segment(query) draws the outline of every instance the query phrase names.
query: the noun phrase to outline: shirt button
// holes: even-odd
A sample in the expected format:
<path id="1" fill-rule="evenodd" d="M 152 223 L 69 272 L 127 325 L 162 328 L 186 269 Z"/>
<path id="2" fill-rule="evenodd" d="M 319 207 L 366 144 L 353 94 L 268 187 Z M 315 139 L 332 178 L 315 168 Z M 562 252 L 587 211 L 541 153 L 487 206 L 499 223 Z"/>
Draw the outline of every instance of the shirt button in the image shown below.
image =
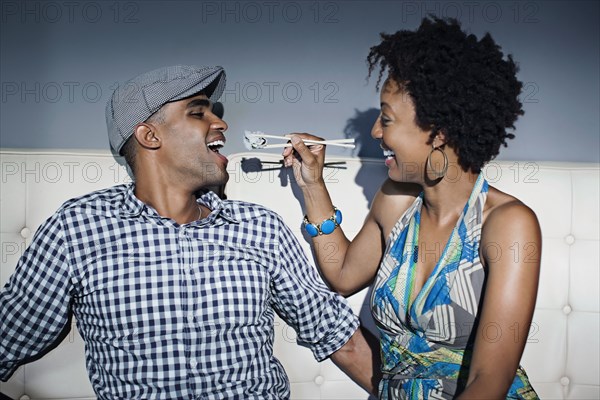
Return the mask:
<path id="1" fill-rule="evenodd" d="M 560 381 L 561 385 L 566 386 L 568 386 L 570 383 L 570 379 L 566 376 L 564 376 L 560 378 Z"/>
<path id="2" fill-rule="evenodd" d="M 189 323 L 193 323 L 194 321 L 194 314 L 193 312 L 189 312 L 187 318 Z"/>
<path id="3" fill-rule="evenodd" d="M 324 377 L 319 375 L 320 376 L 316 376 L 314 380 L 315 384 L 319 386 L 323 384 L 325 380 Z"/>
<path id="4" fill-rule="evenodd" d="M 198 363 L 196 359 L 194 358 L 193 358 L 190 360 L 190 364 L 191 368 L 195 369 L 197 367 Z"/>

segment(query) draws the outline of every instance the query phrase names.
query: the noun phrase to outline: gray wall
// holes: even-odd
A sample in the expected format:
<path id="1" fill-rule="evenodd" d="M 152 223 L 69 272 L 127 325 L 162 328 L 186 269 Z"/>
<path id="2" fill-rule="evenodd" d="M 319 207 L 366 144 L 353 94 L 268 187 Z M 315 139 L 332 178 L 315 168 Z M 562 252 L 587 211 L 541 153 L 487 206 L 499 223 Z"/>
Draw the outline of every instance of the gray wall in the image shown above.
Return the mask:
<path id="1" fill-rule="evenodd" d="M 517 123 L 516 137 L 497 158 L 507 160 L 543 160 L 599 162 L 599 23 L 600 17 L 598 1 L 440 1 L 432 2 L 402 1 L 226 1 L 1 1 L 1 84 L 0 147 L 108 149 L 103 108 L 115 84 L 145 71 L 173 63 L 223 65 L 228 72 L 228 87 L 224 100 L 229 127 L 226 154 L 245 151 L 241 138 L 244 128 L 278 134 L 305 130 L 331 139 L 353 134 L 367 134 L 379 102 L 374 79 L 367 82 L 365 57 L 370 46 L 379 43 L 378 33 L 415 28 L 427 13 L 458 18 L 466 28 L 479 36 L 488 30 L 507 53 L 512 53 L 521 66 L 520 77 L 525 83 L 524 100 L 526 113 Z M 379 156 L 378 152 L 364 146 L 361 154 Z M 331 149 L 333 154 L 350 155 L 352 151 Z"/>

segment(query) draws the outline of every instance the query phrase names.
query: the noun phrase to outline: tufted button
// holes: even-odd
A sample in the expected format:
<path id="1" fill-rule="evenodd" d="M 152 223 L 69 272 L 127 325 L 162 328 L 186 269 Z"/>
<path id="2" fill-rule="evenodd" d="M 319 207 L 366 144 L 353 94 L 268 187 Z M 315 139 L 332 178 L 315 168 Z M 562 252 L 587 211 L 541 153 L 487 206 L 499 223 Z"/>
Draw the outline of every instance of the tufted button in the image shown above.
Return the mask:
<path id="1" fill-rule="evenodd" d="M 566 386 L 568 386 L 570 383 L 570 379 L 566 376 L 564 376 L 560 378 L 560 381 L 561 385 Z"/>
<path id="2" fill-rule="evenodd" d="M 325 380 L 323 376 L 319 375 L 317 376 L 316 376 L 314 380 L 315 384 L 320 386 L 321 385 L 323 384 Z"/>
<path id="3" fill-rule="evenodd" d="M 570 305 L 565 305 L 563 308 L 563 312 L 565 315 L 569 315 L 572 311 L 572 309 Z"/>
<path id="4" fill-rule="evenodd" d="M 571 245 L 573 245 L 575 242 L 575 238 L 571 233 L 564 238 L 566 244 Z"/>
<path id="5" fill-rule="evenodd" d="M 19 396 L 19 400 L 30 400 L 30 397 L 27 395 L 25 394 L 20 397 Z"/>
<path id="6" fill-rule="evenodd" d="M 31 234 L 31 230 L 29 228 L 25 227 L 20 231 L 21 238 L 28 238 Z"/>

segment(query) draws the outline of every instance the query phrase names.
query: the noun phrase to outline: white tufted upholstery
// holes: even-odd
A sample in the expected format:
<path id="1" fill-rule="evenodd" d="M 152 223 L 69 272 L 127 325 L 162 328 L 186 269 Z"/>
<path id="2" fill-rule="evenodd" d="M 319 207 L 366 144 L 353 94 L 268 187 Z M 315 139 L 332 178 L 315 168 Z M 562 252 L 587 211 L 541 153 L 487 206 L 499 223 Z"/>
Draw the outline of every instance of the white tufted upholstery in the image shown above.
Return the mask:
<path id="1" fill-rule="evenodd" d="M 599 165 L 593 164 L 524 162 L 493 162 L 485 169 L 489 183 L 518 197 L 537 212 L 543 231 L 543 252 L 541 281 L 534 321 L 522 362 L 537 392 L 545 399 L 600 399 L 599 296 L 599 204 Z M 69 198 L 129 180 L 127 174 L 108 152 L 17 151 L 5 149 L 0 152 L 1 173 L 0 210 L 0 284 L 4 285 L 39 224 Z M 63 343 L 39 360 L 21 367 L 7 383 L 0 383 L 0 391 L 14 398 L 28 399 L 93 399 L 94 395 L 85 372 L 82 340 L 74 327 Z M 278 154 L 247 153 L 229 156 L 230 181 L 227 187 L 228 197 L 261 203 L 279 212 L 299 237 L 308 252 L 310 247 L 300 230 L 302 211 L 293 189 L 289 187 L 289 174 L 281 171 Z M 276 324 L 275 354 L 283 362 L 292 383 L 292 399 L 367 399 L 367 395 L 349 380 L 329 361 L 318 364 L 308 350 L 296 345 L 294 331 L 278 320 Z M 344 228 L 349 236 L 356 234 L 368 209 L 369 201 L 387 173 L 381 160 L 362 160 L 354 158 L 333 158 L 324 175 L 335 203 L 345 213 Z M 349 299 L 367 326 L 372 326 L 365 300 L 366 290 Z M 526 249 L 521 248 L 521 253 L 513 256 L 526 256 Z M 331 249 L 318 249 L 330 253 L 335 256 Z"/>

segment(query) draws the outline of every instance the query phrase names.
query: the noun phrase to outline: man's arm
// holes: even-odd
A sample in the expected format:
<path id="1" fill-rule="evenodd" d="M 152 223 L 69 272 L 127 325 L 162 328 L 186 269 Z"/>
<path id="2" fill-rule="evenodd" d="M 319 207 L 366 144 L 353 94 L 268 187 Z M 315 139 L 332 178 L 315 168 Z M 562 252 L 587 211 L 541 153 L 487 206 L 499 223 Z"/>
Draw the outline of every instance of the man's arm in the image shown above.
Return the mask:
<path id="1" fill-rule="evenodd" d="M 22 364 L 33 360 L 45 350 L 54 345 L 64 335 L 69 321 L 70 297 L 70 284 L 62 230 L 58 217 L 54 216 L 44 223 L 35 236 L 32 243 L 20 259 L 15 271 L 7 283 L 0 291 L 0 380 L 7 381 L 17 368 Z"/>
<path id="2" fill-rule="evenodd" d="M 377 350 L 379 346 L 379 340 L 367 330 L 361 326 L 344 346 L 331 355 L 331 360 L 343 371 L 365 390 L 377 397 L 378 392 L 378 385 L 381 378 L 380 358 Z"/>
<path id="3" fill-rule="evenodd" d="M 279 225 L 277 265 L 274 269 L 272 282 L 273 306 L 282 319 L 296 331 L 298 343 L 311 349 L 315 358 L 320 361 L 330 357 L 353 379 L 368 390 L 373 390 L 373 353 L 366 341 L 364 335 L 358 332 L 359 322 L 345 298 L 330 290 L 324 283 L 317 271 L 308 260 L 296 238 L 288 227 L 281 220 Z"/>

